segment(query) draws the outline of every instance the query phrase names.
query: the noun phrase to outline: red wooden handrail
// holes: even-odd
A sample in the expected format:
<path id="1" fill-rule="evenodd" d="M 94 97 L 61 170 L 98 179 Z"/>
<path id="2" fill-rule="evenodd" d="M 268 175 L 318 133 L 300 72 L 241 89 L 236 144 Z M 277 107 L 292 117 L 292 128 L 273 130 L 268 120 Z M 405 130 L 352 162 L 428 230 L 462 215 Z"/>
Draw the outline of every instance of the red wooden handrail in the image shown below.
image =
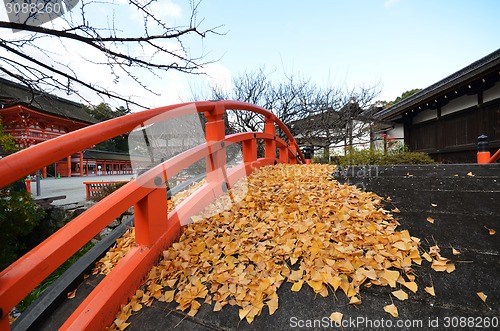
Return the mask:
<path id="1" fill-rule="evenodd" d="M 45 278 L 118 216 L 134 205 L 136 245 L 115 267 L 67 320 L 61 329 L 102 329 L 111 323 L 120 306 L 132 295 L 163 250 L 180 235 L 181 225 L 189 223 L 189 217 L 200 211 L 223 192 L 223 183 L 230 187 L 240 178 L 250 173 L 254 168 L 277 163 L 304 163 L 304 158 L 288 128 L 273 114 L 258 106 L 236 101 L 195 102 L 197 112 L 203 112 L 207 118 L 205 143 L 180 154 L 158 165 L 111 194 L 80 215 L 0 273 L 0 330 L 9 330 L 8 312 Z M 157 115 L 169 112 L 175 117 L 184 115 L 181 107 L 188 104 L 180 104 L 148 110 L 99 123 L 36 145 L 0 160 L 0 188 L 42 167 L 95 144 L 128 132 Z M 167 215 L 166 180 L 204 157 L 206 161 L 207 183 L 200 188 Z M 264 133 L 241 133 L 225 137 L 223 115 L 227 109 L 248 110 L 265 116 Z M 243 164 L 228 170 L 226 166 L 226 149 L 229 145 L 241 141 L 243 150 Z M 265 141 L 265 157 L 257 159 L 257 138 Z M 288 143 L 276 136 L 276 124 L 288 138 Z M 278 147 L 280 155 L 278 160 L 275 153 Z"/>
<path id="2" fill-rule="evenodd" d="M 488 162 L 489 163 L 495 163 L 500 157 L 500 147 L 496 152 L 490 159 Z"/>

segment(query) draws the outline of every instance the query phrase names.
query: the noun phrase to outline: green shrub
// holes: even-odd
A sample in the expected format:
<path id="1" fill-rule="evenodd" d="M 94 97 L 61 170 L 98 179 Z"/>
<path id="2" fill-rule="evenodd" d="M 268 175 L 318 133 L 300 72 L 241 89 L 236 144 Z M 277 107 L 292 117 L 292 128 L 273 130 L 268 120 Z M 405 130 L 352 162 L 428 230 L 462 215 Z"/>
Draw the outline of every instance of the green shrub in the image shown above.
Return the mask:
<path id="1" fill-rule="evenodd" d="M 334 163 L 341 166 L 352 165 L 387 165 L 410 164 L 431 164 L 435 163 L 429 156 L 428 154 L 420 152 L 409 152 L 406 147 L 397 146 L 399 147 L 390 150 L 385 153 L 381 150 L 365 149 L 360 150 L 354 149 L 349 150 L 347 154 L 342 156 L 336 156 L 334 159 Z"/>
<path id="2" fill-rule="evenodd" d="M 91 200 L 95 201 L 96 202 L 100 201 L 112 193 L 126 184 L 126 182 L 120 182 L 118 183 L 112 183 L 108 185 L 104 185 L 98 195 L 93 196 Z"/>

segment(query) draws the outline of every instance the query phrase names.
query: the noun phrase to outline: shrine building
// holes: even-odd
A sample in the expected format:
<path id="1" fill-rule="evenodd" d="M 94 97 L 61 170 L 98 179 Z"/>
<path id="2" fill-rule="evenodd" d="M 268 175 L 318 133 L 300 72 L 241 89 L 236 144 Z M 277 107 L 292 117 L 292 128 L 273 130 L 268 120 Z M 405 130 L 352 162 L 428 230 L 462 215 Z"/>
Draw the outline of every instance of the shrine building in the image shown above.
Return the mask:
<path id="1" fill-rule="evenodd" d="M 0 77 L 0 116 L 5 133 L 14 136 L 18 149 L 25 149 L 42 142 L 88 126 L 99 122 L 85 111 L 82 104 L 55 96 L 31 90 L 24 86 Z M 44 178 L 48 176 L 59 176 L 64 177 L 121 174 L 132 174 L 132 169 L 129 155 L 125 153 L 118 153 L 88 149 L 72 155 L 40 170 Z"/>

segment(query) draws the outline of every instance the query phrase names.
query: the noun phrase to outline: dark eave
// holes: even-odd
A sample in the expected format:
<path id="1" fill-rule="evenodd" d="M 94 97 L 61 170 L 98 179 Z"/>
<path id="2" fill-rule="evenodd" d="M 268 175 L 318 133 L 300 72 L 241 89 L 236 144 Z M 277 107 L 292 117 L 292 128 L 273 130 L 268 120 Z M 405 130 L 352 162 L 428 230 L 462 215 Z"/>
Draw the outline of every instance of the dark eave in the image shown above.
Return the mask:
<path id="1" fill-rule="evenodd" d="M 466 85 L 471 84 L 479 79 L 487 76 L 491 76 L 498 81 L 500 74 L 500 48 L 494 52 L 476 61 L 451 75 L 399 102 L 390 107 L 375 114 L 375 117 L 382 120 L 393 120 L 403 113 L 445 96 L 446 94 L 453 93 L 459 88 Z"/>
<path id="2" fill-rule="evenodd" d="M 100 122 L 85 111 L 82 104 L 78 103 L 52 95 L 38 91 L 33 91 L 25 86 L 0 77 L 0 106 L 3 108 L 20 105 L 45 113 L 90 124 Z"/>
<path id="3" fill-rule="evenodd" d="M 128 153 L 123 153 L 107 151 L 95 150 L 85 150 L 83 153 L 84 158 L 89 159 L 107 160 L 126 161 L 130 161 L 130 157 Z"/>

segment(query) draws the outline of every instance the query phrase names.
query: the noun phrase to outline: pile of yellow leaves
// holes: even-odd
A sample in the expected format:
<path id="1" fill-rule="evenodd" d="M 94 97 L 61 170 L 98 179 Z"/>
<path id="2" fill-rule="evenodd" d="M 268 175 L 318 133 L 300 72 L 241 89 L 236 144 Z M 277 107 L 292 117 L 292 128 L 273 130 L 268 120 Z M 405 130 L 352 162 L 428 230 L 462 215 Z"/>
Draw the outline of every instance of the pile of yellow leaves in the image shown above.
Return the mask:
<path id="1" fill-rule="evenodd" d="M 360 287 L 374 285 L 395 287 L 399 284 L 413 292 L 418 290 L 412 270 L 412 264 L 421 264 L 422 260 L 419 250 L 420 239 L 411 236 L 407 230 L 395 231 L 399 224 L 387 211 L 381 208 L 381 198 L 374 193 L 364 192 L 352 186 L 341 185 L 328 175 L 334 171 L 333 165 L 277 165 L 257 170 L 244 180 L 235 185 L 222 200 L 241 196 L 231 209 L 213 215 L 213 211 L 220 207 L 220 201 L 208 207 L 202 215 L 193 218 L 194 222 L 186 227 L 180 239 L 164 252 L 162 260 L 151 270 L 144 285 L 124 308 L 115 321 L 114 327 L 122 329 L 127 326 L 126 320 L 133 312 L 151 304 L 153 300 L 178 303 L 177 309 L 188 312 L 188 316 L 194 316 L 203 303 L 214 304 L 214 311 L 219 311 L 227 304 L 240 306 L 239 317 L 251 323 L 267 305 L 270 315 L 275 312 L 279 304 L 277 291 L 284 281 L 292 283 L 292 291 L 299 291 L 306 284 L 316 293 L 324 297 L 338 290 L 344 293 L 352 304 L 361 304 Z M 423 257 L 431 260 L 436 271 L 453 271 L 454 266 L 439 254 L 439 250 L 436 246 Z M 392 293 L 401 300 L 407 299 L 407 294 L 400 290 Z M 394 309 L 384 309 L 394 316 Z"/>
<path id="2" fill-rule="evenodd" d="M 130 228 L 123 236 L 116 240 L 116 243 L 108 251 L 105 256 L 100 259 L 96 264 L 91 274 L 102 274 L 107 275 L 113 268 L 128 252 L 135 244 L 135 233 L 134 228 Z M 173 196 L 168 201 L 168 211 L 173 209 L 191 194 L 205 183 L 205 180 L 193 184 L 187 189 Z"/>

